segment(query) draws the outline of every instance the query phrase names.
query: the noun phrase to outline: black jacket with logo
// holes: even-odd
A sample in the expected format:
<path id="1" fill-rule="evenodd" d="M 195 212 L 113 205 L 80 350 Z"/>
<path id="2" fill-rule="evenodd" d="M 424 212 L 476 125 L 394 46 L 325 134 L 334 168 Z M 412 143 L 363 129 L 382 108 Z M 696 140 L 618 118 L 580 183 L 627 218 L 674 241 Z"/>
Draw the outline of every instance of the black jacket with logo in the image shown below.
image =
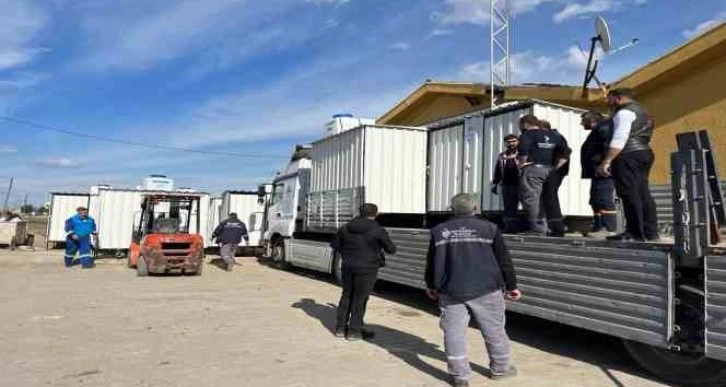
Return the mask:
<path id="1" fill-rule="evenodd" d="M 595 177 L 597 168 L 607 153 L 612 135 L 612 120 L 603 120 L 595 129 L 591 130 L 581 148 L 581 156 L 582 178 L 591 179 Z"/>
<path id="2" fill-rule="evenodd" d="M 220 244 L 239 244 L 243 237 L 246 241 L 248 238 L 248 233 L 245 223 L 237 219 L 228 219 L 221 222 L 214 231 L 212 235 L 217 241 Z"/>
<path id="3" fill-rule="evenodd" d="M 428 252 L 425 278 L 428 289 L 434 289 L 441 293 L 459 297 L 477 297 L 500 289 L 513 290 L 517 287 L 515 270 L 503 237 L 497 226 L 492 223 L 473 216 L 458 216 L 453 219 L 439 225 L 431 230 L 431 239 Z"/>
<path id="4" fill-rule="evenodd" d="M 395 254 L 396 247 L 391 240 L 386 230 L 375 221 L 365 217 L 358 217 L 340 228 L 330 244 L 333 249 L 341 254 L 343 267 L 364 270 L 376 270 L 384 265 L 384 257 L 383 252 L 390 254 Z"/>

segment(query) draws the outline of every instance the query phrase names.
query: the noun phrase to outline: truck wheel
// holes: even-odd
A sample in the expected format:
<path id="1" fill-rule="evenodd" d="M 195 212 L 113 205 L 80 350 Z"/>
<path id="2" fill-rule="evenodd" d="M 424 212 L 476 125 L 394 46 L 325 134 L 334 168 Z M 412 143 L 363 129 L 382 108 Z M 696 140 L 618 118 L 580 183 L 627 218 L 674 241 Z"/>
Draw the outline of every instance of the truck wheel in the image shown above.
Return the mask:
<path id="1" fill-rule="evenodd" d="M 656 376 L 672 383 L 683 386 L 716 387 L 726 385 L 726 363 L 707 358 L 702 354 L 676 352 L 650 346 L 645 344 L 624 340 L 624 345 L 632 357 L 642 366 Z"/>
<path id="2" fill-rule="evenodd" d="M 149 274 L 148 266 L 143 256 L 139 256 L 138 258 L 136 267 L 138 276 L 148 276 Z"/>
<path id="3" fill-rule="evenodd" d="M 285 242 L 284 238 L 278 238 L 273 241 L 272 246 L 272 259 L 277 268 L 284 270 L 288 270 L 291 266 L 286 259 L 285 254 Z"/>

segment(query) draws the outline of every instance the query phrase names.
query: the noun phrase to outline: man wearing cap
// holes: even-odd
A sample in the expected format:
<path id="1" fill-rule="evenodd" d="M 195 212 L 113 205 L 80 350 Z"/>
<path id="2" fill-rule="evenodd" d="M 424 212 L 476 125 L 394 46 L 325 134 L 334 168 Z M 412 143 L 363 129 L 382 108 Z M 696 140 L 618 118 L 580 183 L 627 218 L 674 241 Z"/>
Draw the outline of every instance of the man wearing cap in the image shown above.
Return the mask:
<path id="1" fill-rule="evenodd" d="M 223 221 L 217 226 L 212 235 L 220 246 L 220 255 L 225 262 L 227 271 L 232 271 L 235 263 L 235 258 L 238 246 L 243 237 L 246 243 L 249 243 L 249 238 L 247 229 L 245 223 L 238 219 L 238 215 L 233 212 L 229 214 L 229 218 Z"/>
<path id="2" fill-rule="evenodd" d="M 604 117 L 600 112 L 592 110 L 582 114 L 581 124 L 585 130 L 590 132 L 581 148 L 582 179 L 591 179 L 590 198 L 589 202 L 593 211 L 593 224 L 589 235 L 607 237 L 616 231 L 616 214 L 614 198 L 614 183 L 612 177 L 596 175 L 596 171 L 599 164 L 605 157 L 612 134 L 612 122 Z"/>
<path id="3" fill-rule="evenodd" d="M 71 217 L 65 221 L 66 242 L 66 246 L 64 259 L 66 267 L 71 267 L 76 253 L 80 255 L 81 264 L 83 268 L 91 268 L 95 265 L 91 254 L 92 240 L 91 242 L 92 235 L 96 235 L 96 224 L 94 219 L 88 216 L 88 209 L 82 206 L 77 208 L 77 214 Z"/>
<path id="4" fill-rule="evenodd" d="M 519 203 L 519 169 L 517 163 L 517 149 L 519 142 L 518 136 L 514 134 L 504 136 L 505 150 L 499 154 L 494 170 L 491 193 L 497 195 L 500 184 L 502 188 L 501 194 L 503 199 L 504 211 L 503 217 L 505 233 L 516 232 L 517 215 L 517 211 Z"/>

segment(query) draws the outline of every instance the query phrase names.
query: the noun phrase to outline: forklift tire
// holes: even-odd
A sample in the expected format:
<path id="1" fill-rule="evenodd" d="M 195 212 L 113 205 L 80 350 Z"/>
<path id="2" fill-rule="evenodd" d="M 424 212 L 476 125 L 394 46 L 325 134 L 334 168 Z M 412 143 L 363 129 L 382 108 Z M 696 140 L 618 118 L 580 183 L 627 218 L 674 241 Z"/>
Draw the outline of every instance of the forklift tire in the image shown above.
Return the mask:
<path id="1" fill-rule="evenodd" d="M 334 276 L 337 283 L 342 286 L 342 258 L 340 254 L 336 253 L 334 258 L 333 263 L 332 271 Z"/>
<path id="2" fill-rule="evenodd" d="M 143 277 L 149 275 L 149 270 L 146 262 L 143 256 L 139 256 L 138 258 L 136 267 L 137 271 L 137 276 Z"/>

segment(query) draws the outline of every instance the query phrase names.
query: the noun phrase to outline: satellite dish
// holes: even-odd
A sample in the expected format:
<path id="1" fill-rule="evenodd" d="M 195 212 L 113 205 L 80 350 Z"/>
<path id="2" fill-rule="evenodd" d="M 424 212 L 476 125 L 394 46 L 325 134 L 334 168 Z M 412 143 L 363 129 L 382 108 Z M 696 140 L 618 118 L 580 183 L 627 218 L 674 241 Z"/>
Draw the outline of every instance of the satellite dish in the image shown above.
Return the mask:
<path id="1" fill-rule="evenodd" d="M 602 16 L 597 16 L 595 22 L 595 29 L 597 37 L 604 52 L 607 53 L 611 49 L 610 34 L 608 24 Z"/>

